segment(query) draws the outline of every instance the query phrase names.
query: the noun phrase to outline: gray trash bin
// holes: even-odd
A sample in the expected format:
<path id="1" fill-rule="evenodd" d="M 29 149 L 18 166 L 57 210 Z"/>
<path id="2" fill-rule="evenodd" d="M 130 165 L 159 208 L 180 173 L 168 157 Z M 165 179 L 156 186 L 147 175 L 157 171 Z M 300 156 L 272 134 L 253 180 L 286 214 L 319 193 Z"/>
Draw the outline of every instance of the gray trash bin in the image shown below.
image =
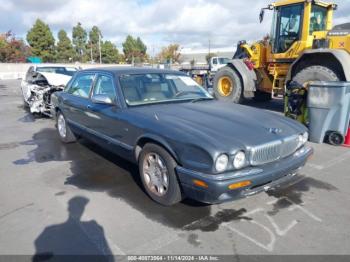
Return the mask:
<path id="1" fill-rule="evenodd" d="M 323 143 L 326 135 L 329 135 L 329 142 L 336 145 L 343 144 L 345 136 L 348 130 L 350 114 L 350 82 L 310 82 L 308 90 L 308 98 L 307 105 L 309 113 L 309 133 L 311 142 L 319 143 Z"/>

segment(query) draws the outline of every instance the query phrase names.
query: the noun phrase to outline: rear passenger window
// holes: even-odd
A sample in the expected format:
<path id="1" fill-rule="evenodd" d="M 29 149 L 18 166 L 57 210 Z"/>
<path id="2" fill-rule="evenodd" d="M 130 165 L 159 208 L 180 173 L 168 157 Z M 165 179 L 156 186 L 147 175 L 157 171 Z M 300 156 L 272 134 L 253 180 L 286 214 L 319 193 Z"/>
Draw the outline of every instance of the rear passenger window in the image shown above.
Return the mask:
<path id="1" fill-rule="evenodd" d="M 70 94 L 86 98 L 88 98 L 92 85 L 94 77 L 94 74 L 83 74 L 76 77 L 68 91 Z"/>

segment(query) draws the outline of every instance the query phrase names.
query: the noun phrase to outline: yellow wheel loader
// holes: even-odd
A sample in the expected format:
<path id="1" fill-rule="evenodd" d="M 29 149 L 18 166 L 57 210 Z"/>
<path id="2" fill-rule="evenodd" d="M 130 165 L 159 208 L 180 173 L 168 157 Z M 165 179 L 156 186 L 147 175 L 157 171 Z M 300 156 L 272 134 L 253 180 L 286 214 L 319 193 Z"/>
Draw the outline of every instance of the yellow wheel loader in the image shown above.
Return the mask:
<path id="1" fill-rule="evenodd" d="M 244 41 L 239 42 L 236 53 L 228 65 L 219 70 L 215 75 L 213 87 L 215 95 L 218 99 L 238 103 L 244 98 L 253 98 L 259 101 L 269 100 L 274 96 L 283 95 L 286 87 L 291 81 L 295 81 L 302 86 L 311 81 L 350 81 L 350 23 L 332 27 L 333 13 L 337 8 L 336 4 L 313 0 L 283 0 L 271 4 L 267 7 L 262 9 L 260 15 L 260 23 L 263 19 L 265 11 L 270 10 L 274 13 L 271 32 L 264 40 L 249 45 Z"/>

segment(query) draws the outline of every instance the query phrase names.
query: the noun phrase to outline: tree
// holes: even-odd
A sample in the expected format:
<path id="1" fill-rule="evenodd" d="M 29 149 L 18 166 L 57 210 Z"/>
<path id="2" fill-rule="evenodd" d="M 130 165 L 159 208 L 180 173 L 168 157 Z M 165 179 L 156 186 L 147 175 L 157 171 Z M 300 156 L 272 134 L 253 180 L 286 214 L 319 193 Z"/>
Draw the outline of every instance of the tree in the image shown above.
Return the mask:
<path id="1" fill-rule="evenodd" d="M 162 62 L 171 63 L 178 63 L 180 59 L 181 54 L 179 50 L 180 46 L 177 44 L 170 44 L 169 46 L 165 47 L 162 48 L 160 53 L 157 56 L 157 60 Z"/>
<path id="2" fill-rule="evenodd" d="M 122 45 L 123 45 L 123 51 L 126 59 L 128 63 L 143 62 L 147 57 L 146 53 L 147 49 L 146 45 L 145 45 L 139 37 L 136 39 L 134 38 L 130 35 L 128 35 L 126 39 Z"/>
<path id="3" fill-rule="evenodd" d="M 55 44 L 55 40 L 49 27 L 49 26 L 39 19 L 37 19 L 35 23 L 32 28 L 31 28 L 27 34 L 27 41 L 31 47 L 33 55 L 36 56 L 40 57 L 45 62 L 51 62 L 54 60 Z"/>
<path id="4" fill-rule="evenodd" d="M 102 63 L 108 63 L 106 64 L 113 63 L 119 63 L 120 59 L 119 52 L 115 45 L 111 42 L 109 41 L 105 41 L 105 42 L 101 44 L 101 51 Z"/>
<path id="5" fill-rule="evenodd" d="M 75 27 L 73 27 L 72 34 L 72 40 L 75 51 L 75 53 L 76 59 L 83 62 L 84 61 L 87 59 L 86 54 L 86 50 L 87 34 L 83 27 L 82 27 L 80 22 L 79 21 Z"/>
<path id="6" fill-rule="evenodd" d="M 57 54 L 56 58 L 58 62 L 69 62 L 73 59 L 74 55 L 74 50 L 71 41 L 67 35 L 66 31 L 62 30 L 61 29 L 58 33 L 58 40 L 57 47 L 56 52 L 57 50 Z"/>
<path id="7" fill-rule="evenodd" d="M 206 60 L 209 65 L 211 58 L 215 57 L 218 55 L 214 53 L 208 53 L 206 56 Z"/>
<path id="8" fill-rule="evenodd" d="M 27 57 L 31 56 L 31 52 L 30 47 L 25 44 L 23 40 L 17 39 L 11 31 L 8 32 L 4 34 L 0 34 L 0 62 L 12 63 L 13 62 L 17 63 L 21 62 L 25 62 Z"/>
<path id="9" fill-rule="evenodd" d="M 93 26 L 90 32 L 89 33 L 89 40 L 88 47 L 92 53 L 92 60 L 97 61 L 99 60 L 99 42 L 101 38 L 102 40 L 102 34 L 100 30 L 97 26 Z M 90 55 L 90 60 L 91 58 L 91 53 Z"/>

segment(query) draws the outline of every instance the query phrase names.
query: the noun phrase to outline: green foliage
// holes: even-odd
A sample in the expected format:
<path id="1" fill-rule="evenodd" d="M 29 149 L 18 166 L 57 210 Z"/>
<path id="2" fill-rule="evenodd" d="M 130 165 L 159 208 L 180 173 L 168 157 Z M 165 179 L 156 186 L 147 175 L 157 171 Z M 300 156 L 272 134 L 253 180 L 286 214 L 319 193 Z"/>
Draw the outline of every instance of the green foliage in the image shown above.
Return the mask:
<path id="1" fill-rule="evenodd" d="M 58 33 L 58 41 L 56 51 L 57 51 L 56 58 L 58 62 L 71 62 L 73 59 L 75 54 L 71 41 L 67 35 L 66 31 L 62 30 L 61 29 Z"/>
<path id="2" fill-rule="evenodd" d="M 102 42 L 101 49 L 102 63 L 108 63 L 106 64 L 113 63 L 119 63 L 120 59 L 119 52 L 115 45 L 111 42 L 109 41 L 105 41 L 103 44 Z"/>
<path id="3" fill-rule="evenodd" d="M 170 44 L 169 46 L 165 47 L 163 47 L 161 51 L 156 57 L 157 60 L 161 62 L 170 63 L 170 62 L 175 63 L 179 62 L 181 54 L 179 50 L 179 47 L 181 47 L 177 44 Z"/>
<path id="4" fill-rule="evenodd" d="M 16 62 L 14 63 L 25 62 L 27 57 L 31 55 L 31 51 L 29 47 L 23 42 L 23 40 L 16 39 L 12 32 L 8 32 L 8 33 L 0 35 L 0 62 L 11 63 Z"/>
<path id="5" fill-rule="evenodd" d="M 137 39 L 134 38 L 130 35 L 128 35 L 126 39 L 122 45 L 123 45 L 123 51 L 126 59 L 128 63 L 136 63 L 143 62 L 147 59 L 147 55 L 146 54 L 147 48 L 146 46 L 138 36 Z"/>
<path id="6" fill-rule="evenodd" d="M 218 55 L 214 53 L 208 53 L 206 56 L 206 60 L 208 64 L 209 64 L 212 57 L 216 57 Z"/>
<path id="7" fill-rule="evenodd" d="M 87 34 L 83 27 L 82 27 L 80 22 L 79 21 L 75 27 L 73 27 L 72 34 L 72 40 L 75 51 L 75 59 L 80 61 L 83 62 L 86 60 L 86 50 Z"/>
<path id="8" fill-rule="evenodd" d="M 89 33 L 89 41 L 88 45 L 89 53 L 89 60 L 91 60 L 91 50 L 92 52 L 92 59 L 95 61 L 99 61 L 99 35 L 102 40 L 102 34 L 100 30 L 97 26 L 93 26 L 90 32 Z M 102 50 L 102 47 L 101 48 Z"/>
<path id="9" fill-rule="evenodd" d="M 32 28 L 31 28 L 27 34 L 27 41 L 31 47 L 33 55 L 36 56 L 41 57 L 44 62 L 51 62 L 54 60 L 55 48 L 55 40 L 49 27 L 49 26 L 39 19 L 37 19 L 35 23 Z"/>

